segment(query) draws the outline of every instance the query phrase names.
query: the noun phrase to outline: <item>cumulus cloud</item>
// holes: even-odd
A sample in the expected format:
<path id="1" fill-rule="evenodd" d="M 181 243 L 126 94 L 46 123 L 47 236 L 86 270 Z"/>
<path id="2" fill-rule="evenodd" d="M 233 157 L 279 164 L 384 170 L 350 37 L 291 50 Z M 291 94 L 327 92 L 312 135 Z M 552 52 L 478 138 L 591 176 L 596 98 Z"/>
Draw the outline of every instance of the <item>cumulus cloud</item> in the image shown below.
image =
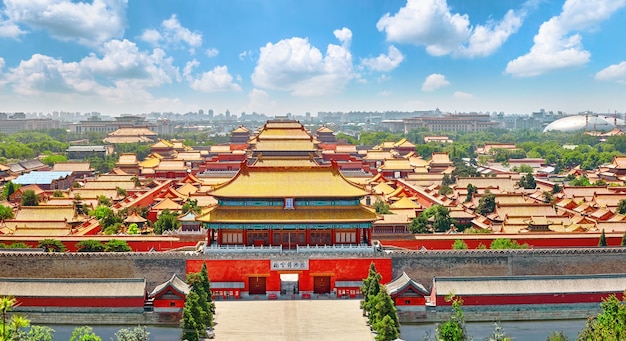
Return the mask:
<path id="1" fill-rule="evenodd" d="M 248 94 L 248 102 L 244 110 L 248 112 L 269 113 L 274 112 L 276 108 L 276 101 L 272 100 L 267 92 L 261 89 L 253 88 Z"/>
<path id="2" fill-rule="evenodd" d="M 509 10 L 500 22 L 490 21 L 484 25 L 472 25 L 467 14 L 452 13 L 445 0 L 407 0 L 407 4 L 394 14 L 386 13 L 377 23 L 377 30 L 385 32 L 387 41 L 410 44 L 420 46 L 425 46 L 428 53 L 434 56 L 440 56 L 450 54 L 462 57 L 486 56 L 493 53 L 513 34 L 519 29 L 526 15 L 526 10 L 522 9 L 518 11 Z"/>
<path id="3" fill-rule="evenodd" d="M 371 58 L 367 58 L 362 60 L 362 64 L 367 67 L 375 71 L 388 72 L 394 69 L 403 61 L 404 57 L 402 53 L 394 46 L 389 46 L 388 55 L 381 54 L 377 57 Z"/>
<path id="4" fill-rule="evenodd" d="M 9 38 L 16 39 L 20 36 L 24 34 L 26 34 L 26 32 L 21 29 L 14 23 L 8 20 L 4 20 L 0 12 L 0 38 Z"/>
<path id="5" fill-rule="evenodd" d="M 595 78 L 596 80 L 609 81 L 616 81 L 623 84 L 626 84 L 626 60 L 618 64 L 611 65 L 600 71 L 596 73 Z M 0 71 L 1 69 L 1 63 L 0 65 Z"/>
<path id="6" fill-rule="evenodd" d="M 441 88 L 449 85 L 450 83 L 445 77 L 444 75 L 436 73 L 435 73 L 426 77 L 422 85 L 422 90 L 425 91 L 429 92 L 434 91 Z"/>
<path id="7" fill-rule="evenodd" d="M 217 56 L 219 54 L 219 50 L 215 48 L 209 48 L 211 49 L 207 49 L 205 53 L 207 56 L 211 58 Z"/>
<path id="8" fill-rule="evenodd" d="M 240 58 L 238 59 L 243 61 L 246 57 L 252 58 L 253 52 L 252 50 L 245 50 L 247 51 L 243 51 L 237 56 Z"/>
<path id="9" fill-rule="evenodd" d="M 464 92 L 459 91 L 455 91 L 453 95 L 456 99 L 466 100 L 473 99 L 474 97 L 472 94 Z"/>
<path id="10" fill-rule="evenodd" d="M 161 24 L 160 31 L 155 29 L 148 29 L 144 31 L 140 38 L 141 39 L 155 46 L 173 46 L 177 47 L 184 46 L 188 46 L 191 54 L 195 53 L 195 48 L 202 46 L 202 34 L 198 32 L 193 32 L 187 28 L 183 27 L 174 13 L 169 19 L 164 20 Z"/>
<path id="11" fill-rule="evenodd" d="M 352 31 L 345 27 L 341 29 L 338 29 L 333 32 L 336 38 L 341 42 L 343 47 L 349 48 L 352 38 Z"/>
<path id="12" fill-rule="evenodd" d="M 241 86 L 235 83 L 234 84 L 232 75 L 230 75 L 226 66 L 217 66 L 212 70 L 204 73 L 198 78 L 192 80 L 190 86 L 194 90 L 208 93 L 212 92 L 235 91 L 241 91 Z"/>
<path id="13" fill-rule="evenodd" d="M 295 96 L 313 96 L 337 92 L 341 90 L 354 76 L 352 62 L 352 56 L 347 47 L 348 39 L 352 34 L 343 29 L 335 31 L 335 35 L 342 42 L 342 46 L 332 44 L 328 44 L 325 56 L 305 38 L 295 37 L 282 40 L 275 44 L 268 43 L 260 49 L 260 55 L 252 76 L 252 81 L 255 87 L 266 89 L 289 91 Z"/>
<path id="14" fill-rule="evenodd" d="M 167 58 L 162 50 L 158 49 L 151 51 L 140 51 L 135 44 L 127 40 L 113 40 L 103 45 L 103 54 L 101 58 L 92 53 L 78 62 L 66 63 L 59 59 L 35 53 L 29 60 L 22 60 L 17 67 L 9 69 L 6 75 L 6 81 L 13 89 L 14 93 L 30 95 L 74 93 L 80 96 L 91 96 L 119 102 L 130 102 L 152 97 L 145 89 L 180 80 L 178 69 L 173 66 L 171 58 Z"/>
<path id="15" fill-rule="evenodd" d="M 537 76 L 553 70 L 578 66 L 586 64 L 590 59 L 590 53 L 583 48 L 581 32 L 590 29 L 595 29 L 598 24 L 607 19 L 616 11 L 626 5 L 626 0 L 567 0 L 564 4 L 560 14 L 551 18 L 540 26 L 538 33 L 533 37 L 534 44 L 528 53 L 513 60 L 508 63 L 505 72 L 514 76 L 525 77 Z"/>
<path id="16" fill-rule="evenodd" d="M 128 0 L 94 0 L 90 2 L 79 1 L 75 2 L 68 0 L 42 0 L 34 1 L 12 0 L 5 0 L 5 13 L 12 22 L 25 24 L 31 27 L 45 30 L 57 39 L 67 41 L 76 41 L 82 45 L 97 46 L 106 41 L 123 36 L 125 28 L 125 14 Z"/>

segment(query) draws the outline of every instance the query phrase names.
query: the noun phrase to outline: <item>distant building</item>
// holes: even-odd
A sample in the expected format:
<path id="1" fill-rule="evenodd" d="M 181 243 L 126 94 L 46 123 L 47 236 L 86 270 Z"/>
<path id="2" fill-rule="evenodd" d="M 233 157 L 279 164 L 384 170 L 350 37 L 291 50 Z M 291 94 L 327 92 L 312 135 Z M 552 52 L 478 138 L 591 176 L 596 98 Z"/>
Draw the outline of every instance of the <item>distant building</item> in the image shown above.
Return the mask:
<path id="1" fill-rule="evenodd" d="M 60 123 L 58 120 L 46 119 L 27 119 L 23 117 L 23 115 L 14 114 L 13 116 L 9 116 L 5 113 L 0 113 L 0 133 L 11 134 L 19 131 L 30 130 L 57 129 L 60 127 Z"/>

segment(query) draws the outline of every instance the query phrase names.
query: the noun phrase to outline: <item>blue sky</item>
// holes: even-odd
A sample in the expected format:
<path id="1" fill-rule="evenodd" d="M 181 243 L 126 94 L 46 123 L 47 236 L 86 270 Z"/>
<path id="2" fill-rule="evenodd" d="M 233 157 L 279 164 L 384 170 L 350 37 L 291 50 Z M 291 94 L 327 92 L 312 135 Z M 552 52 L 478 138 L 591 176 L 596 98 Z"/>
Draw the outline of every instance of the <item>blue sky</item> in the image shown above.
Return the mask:
<path id="1" fill-rule="evenodd" d="M 526 114 L 541 108 L 572 113 L 588 110 L 599 112 L 626 112 L 626 27 L 626 0 L 315 0 L 179 0 L 74 0 L 0 0 L 0 112 L 96 111 L 111 115 L 157 111 L 185 112 L 212 109 L 217 113 L 261 112 L 269 115 L 326 111 L 442 110 L 448 112 L 493 111 Z"/>

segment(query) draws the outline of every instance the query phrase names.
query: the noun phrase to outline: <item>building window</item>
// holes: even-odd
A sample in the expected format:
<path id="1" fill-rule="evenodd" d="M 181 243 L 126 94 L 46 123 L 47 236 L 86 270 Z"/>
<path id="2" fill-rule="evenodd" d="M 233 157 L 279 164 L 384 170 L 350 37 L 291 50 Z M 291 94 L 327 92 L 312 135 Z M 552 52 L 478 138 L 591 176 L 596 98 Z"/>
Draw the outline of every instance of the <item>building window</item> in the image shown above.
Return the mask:
<path id="1" fill-rule="evenodd" d="M 294 198 L 285 198 L 284 203 L 284 209 L 295 209 L 294 202 Z"/>
<path id="2" fill-rule="evenodd" d="M 176 305 L 176 303 L 174 302 L 170 302 L 170 307 L 175 307 Z"/>

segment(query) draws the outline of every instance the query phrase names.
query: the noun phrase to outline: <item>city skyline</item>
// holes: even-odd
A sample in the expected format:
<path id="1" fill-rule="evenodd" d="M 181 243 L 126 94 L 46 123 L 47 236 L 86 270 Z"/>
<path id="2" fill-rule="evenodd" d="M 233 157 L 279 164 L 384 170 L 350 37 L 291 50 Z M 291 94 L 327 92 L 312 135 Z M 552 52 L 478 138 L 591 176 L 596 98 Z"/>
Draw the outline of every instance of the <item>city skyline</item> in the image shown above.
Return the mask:
<path id="1" fill-rule="evenodd" d="M 626 0 L 505 1 L 485 0 L 477 4 L 459 0 L 326 1 L 265 1 L 241 0 L 226 2 L 192 1 L 187 2 L 103 0 L 84 1 L 46 0 L 38 1 L 0 0 L 0 112 L 98 111 L 111 116 L 126 113 L 207 111 L 239 113 L 253 111 L 270 115 L 315 113 L 322 111 L 415 111 L 439 108 L 444 112 L 503 111 L 508 114 L 527 114 L 540 109 L 573 113 L 588 110 L 599 112 L 626 111 L 622 99 L 626 91 L 626 46 L 620 43 L 621 23 L 626 17 Z"/>

